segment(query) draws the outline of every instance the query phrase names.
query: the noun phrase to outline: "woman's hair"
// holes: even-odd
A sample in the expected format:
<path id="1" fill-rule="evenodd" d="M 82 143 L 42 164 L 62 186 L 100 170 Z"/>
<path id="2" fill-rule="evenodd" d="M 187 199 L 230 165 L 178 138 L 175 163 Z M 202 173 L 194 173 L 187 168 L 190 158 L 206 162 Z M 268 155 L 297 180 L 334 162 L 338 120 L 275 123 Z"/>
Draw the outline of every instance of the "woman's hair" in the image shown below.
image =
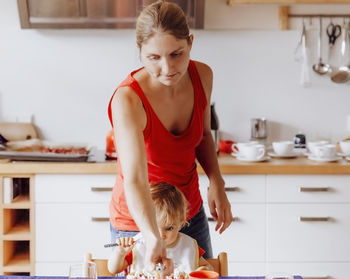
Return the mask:
<path id="1" fill-rule="evenodd" d="M 176 4 L 171 2 L 162 1 L 158 1 L 145 7 L 140 14 L 137 20 L 136 27 L 136 34 L 137 46 L 141 51 L 142 44 L 152 37 L 155 33 L 160 32 L 168 33 L 172 35 L 178 39 L 185 39 L 190 43 L 189 33 L 189 29 L 186 17 L 181 7 Z"/>
<path id="2" fill-rule="evenodd" d="M 159 221 L 164 225 L 168 225 L 176 223 L 182 223 L 182 225 L 186 224 L 188 203 L 185 197 L 182 192 L 175 187 L 165 182 L 157 182 L 159 183 L 152 184 L 150 190 L 152 199 L 154 203 L 157 219 Z"/>

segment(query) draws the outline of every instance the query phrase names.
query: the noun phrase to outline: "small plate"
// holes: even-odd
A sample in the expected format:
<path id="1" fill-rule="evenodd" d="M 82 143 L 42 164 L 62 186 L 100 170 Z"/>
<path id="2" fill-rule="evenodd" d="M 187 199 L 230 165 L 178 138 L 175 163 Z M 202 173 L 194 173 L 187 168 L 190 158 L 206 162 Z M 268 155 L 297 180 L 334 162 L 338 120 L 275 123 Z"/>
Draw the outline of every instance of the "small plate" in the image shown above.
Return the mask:
<path id="1" fill-rule="evenodd" d="M 269 152 L 268 155 L 272 157 L 281 158 L 293 158 L 299 156 L 299 154 L 295 152 L 293 152 L 289 154 L 281 155 L 277 154 L 274 152 Z"/>
<path id="2" fill-rule="evenodd" d="M 321 162 L 332 162 L 340 160 L 341 158 L 340 156 L 336 156 L 332 158 L 321 158 L 314 156 L 309 156 L 308 159 Z"/>
<path id="3" fill-rule="evenodd" d="M 350 157 L 350 155 L 348 154 L 346 154 L 339 152 L 338 151 L 337 155 L 343 157 Z"/>
<path id="4" fill-rule="evenodd" d="M 260 159 L 256 160 L 247 159 L 247 158 L 241 156 L 237 156 L 237 160 L 249 162 L 261 162 L 269 160 L 270 158 L 269 156 L 265 156 Z"/>

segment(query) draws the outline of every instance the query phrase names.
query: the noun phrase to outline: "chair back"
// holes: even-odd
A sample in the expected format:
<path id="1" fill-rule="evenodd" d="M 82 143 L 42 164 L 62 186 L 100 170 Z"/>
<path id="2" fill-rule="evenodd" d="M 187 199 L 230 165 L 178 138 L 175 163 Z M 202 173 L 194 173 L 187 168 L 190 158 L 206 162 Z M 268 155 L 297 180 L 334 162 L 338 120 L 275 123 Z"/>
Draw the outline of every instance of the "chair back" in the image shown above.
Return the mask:
<path id="1" fill-rule="evenodd" d="M 228 266 L 227 253 L 225 252 L 220 252 L 217 258 L 214 258 L 206 259 L 213 267 L 215 271 L 219 273 L 219 276 L 223 277 L 224 276 L 228 276 Z"/>

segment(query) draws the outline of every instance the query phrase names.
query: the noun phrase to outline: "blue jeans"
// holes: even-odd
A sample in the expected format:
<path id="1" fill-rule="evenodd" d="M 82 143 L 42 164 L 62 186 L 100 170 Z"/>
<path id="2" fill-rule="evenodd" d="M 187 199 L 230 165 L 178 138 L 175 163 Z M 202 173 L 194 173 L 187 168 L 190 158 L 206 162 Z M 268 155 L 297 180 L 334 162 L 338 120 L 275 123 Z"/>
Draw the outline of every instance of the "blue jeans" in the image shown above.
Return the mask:
<path id="1" fill-rule="evenodd" d="M 190 236 L 196 240 L 199 246 L 205 251 L 204 258 L 213 258 L 211 242 L 209 231 L 209 227 L 207 217 L 204 210 L 203 205 L 202 205 L 198 213 L 192 218 L 188 221 L 189 225 L 185 226 L 179 231 Z M 110 224 L 111 236 L 111 242 L 114 243 L 118 237 L 131 237 L 136 235 L 139 231 L 121 231 L 116 229 Z"/>

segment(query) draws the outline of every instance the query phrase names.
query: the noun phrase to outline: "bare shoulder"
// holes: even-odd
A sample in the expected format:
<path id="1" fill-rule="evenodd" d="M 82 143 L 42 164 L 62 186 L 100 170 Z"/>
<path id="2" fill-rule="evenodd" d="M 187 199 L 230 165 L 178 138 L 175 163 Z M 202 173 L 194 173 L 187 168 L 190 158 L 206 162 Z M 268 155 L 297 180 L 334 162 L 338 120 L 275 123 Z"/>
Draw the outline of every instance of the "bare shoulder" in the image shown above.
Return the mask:
<path id="1" fill-rule="evenodd" d="M 122 87 L 118 88 L 116 93 L 113 98 L 112 103 L 112 108 L 120 107 L 120 109 L 125 109 L 136 108 L 140 106 L 142 107 L 142 103 L 140 99 L 136 93 L 135 93 L 131 87 L 125 86 L 126 87 Z"/>
<path id="2" fill-rule="evenodd" d="M 138 95 L 135 93 L 131 87 L 119 87 L 117 91 L 113 98 L 112 103 L 112 116 L 114 121 L 119 120 L 117 121 L 123 120 L 123 122 L 131 124 L 133 123 L 137 125 L 135 126 L 145 127 L 145 122 L 146 120 L 145 113 L 142 102 Z"/>
<path id="3" fill-rule="evenodd" d="M 199 74 L 201 78 L 208 79 L 208 78 L 212 79 L 213 75 L 212 69 L 206 64 L 198 61 L 194 61 Z"/>
<path id="4" fill-rule="evenodd" d="M 210 99 L 211 92 L 212 90 L 213 76 L 213 72 L 211 68 L 206 64 L 198 61 L 194 61 L 198 72 L 204 89 L 206 93 L 207 99 Z"/>

